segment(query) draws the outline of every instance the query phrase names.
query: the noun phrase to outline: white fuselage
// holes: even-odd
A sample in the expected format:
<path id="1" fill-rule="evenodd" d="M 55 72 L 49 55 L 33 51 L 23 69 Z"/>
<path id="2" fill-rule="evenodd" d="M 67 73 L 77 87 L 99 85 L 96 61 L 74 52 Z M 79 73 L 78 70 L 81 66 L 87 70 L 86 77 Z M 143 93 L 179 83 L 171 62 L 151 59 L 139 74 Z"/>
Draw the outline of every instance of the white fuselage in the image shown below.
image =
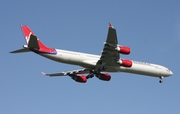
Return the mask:
<path id="1" fill-rule="evenodd" d="M 85 53 L 69 51 L 65 50 L 56 49 L 57 53 L 58 54 L 40 54 L 40 55 L 52 60 L 59 62 L 68 64 L 77 65 L 85 68 L 89 68 L 92 69 L 96 67 L 96 64 L 97 62 L 100 58 L 100 56 L 98 55 L 89 54 Z M 143 62 L 135 61 L 132 60 L 132 67 L 124 67 L 120 65 L 114 66 L 107 66 L 108 68 L 104 71 L 107 72 L 124 72 L 138 74 L 149 76 L 158 77 L 162 76 L 166 77 L 172 75 L 172 72 L 167 68 L 163 66 L 154 64 L 148 63 Z"/>

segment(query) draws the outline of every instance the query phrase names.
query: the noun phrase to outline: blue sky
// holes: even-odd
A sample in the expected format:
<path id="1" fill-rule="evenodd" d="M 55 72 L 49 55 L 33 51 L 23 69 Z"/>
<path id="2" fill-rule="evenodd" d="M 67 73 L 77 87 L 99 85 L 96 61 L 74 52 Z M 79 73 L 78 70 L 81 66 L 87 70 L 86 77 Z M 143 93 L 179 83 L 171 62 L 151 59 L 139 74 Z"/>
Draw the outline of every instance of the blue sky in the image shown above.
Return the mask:
<path id="1" fill-rule="evenodd" d="M 103 1 L 105 0 L 87 1 L 80 0 L 72 1 L 63 0 L 57 1 L 24 0 L 14 2 L 8 0 L 4 1 L 0 1 L 0 20 L 1 40 L 0 44 L 1 54 L 0 60 L 1 64 L 0 89 L 0 114 L 34 114 L 38 113 L 49 114 L 55 113 L 84 114 L 100 113 L 107 114 L 111 113 L 136 114 L 180 114 L 180 97 L 179 84 L 180 76 L 179 68 L 180 48 L 180 1 L 176 0 L 153 0 L 149 1 L 137 0 L 115 0 Z M 112 73 L 112 78 L 110 82 L 101 81 L 96 78 L 90 79 L 86 84 L 76 83 L 68 77 L 46 77 L 40 74 L 43 71 L 50 73 L 71 70 L 81 68 L 78 66 L 68 65 L 55 62 L 32 53 L 14 54 L 9 54 L 10 51 L 21 48 L 25 43 L 19 24 L 24 24 L 29 26 L 43 43 L 51 47 L 75 51 L 85 52 L 100 55 L 103 47 L 103 43 L 107 38 L 108 22 L 112 22 L 117 31 L 119 44 L 131 47 L 131 54 L 122 57 L 135 60 L 142 61 L 164 65 L 173 71 L 174 75 L 171 77 L 165 78 L 162 84 L 158 83 L 159 79 L 150 77 L 124 73 Z"/>

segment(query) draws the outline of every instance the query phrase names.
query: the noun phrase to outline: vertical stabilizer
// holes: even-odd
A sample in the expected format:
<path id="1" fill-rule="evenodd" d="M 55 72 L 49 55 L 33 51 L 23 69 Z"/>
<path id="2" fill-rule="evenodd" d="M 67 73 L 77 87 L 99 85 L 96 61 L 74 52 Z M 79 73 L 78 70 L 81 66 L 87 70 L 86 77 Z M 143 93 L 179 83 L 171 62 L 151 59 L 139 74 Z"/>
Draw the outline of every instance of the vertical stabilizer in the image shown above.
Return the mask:
<path id="1" fill-rule="evenodd" d="M 38 53 L 42 53 L 55 54 L 57 53 L 55 49 L 54 48 L 50 48 L 46 46 L 37 38 L 33 32 L 29 27 L 25 25 L 21 25 L 21 28 L 24 35 L 24 37 L 26 41 L 27 45 L 23 47 L 25 49 L 21 49 L 10 52 L 12 53 L 16 53 L 25 52 L 32 51 Z"/>
<path id="2" fill-rule="evenodd" d="M 34 34 L 30 29 L 29 27 L 25 25 L 21 25 L 22 33 L 23 31 L 24 37 L 25 38 L 27 45 L 29 43 L 30 37 L 31 35 L 35 35 Z"/>

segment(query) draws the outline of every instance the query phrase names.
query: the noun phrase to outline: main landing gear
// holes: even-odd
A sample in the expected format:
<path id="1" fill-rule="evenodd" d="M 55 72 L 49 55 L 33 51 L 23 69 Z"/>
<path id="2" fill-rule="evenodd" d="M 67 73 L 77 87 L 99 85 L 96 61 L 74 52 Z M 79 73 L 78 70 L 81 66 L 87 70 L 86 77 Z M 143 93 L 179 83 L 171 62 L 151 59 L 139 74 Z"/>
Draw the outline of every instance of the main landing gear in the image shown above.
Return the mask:
<path id="1" fill-rule="evenodd" d="M 94 70 L 90 70 L 88 76 L 87 74 L 86 79 L 93 78 L 95 73 L 95 71 Z"/>
<path id="2" fill-rule="evenodd" d="M 98 75 L 101 71 L 105 70 L 105 66 L 102 66 L 96 70 L 90 70 L 88 76 L 87 74 L 86 79 L 93 78 L 93 77 Z"/>
<path id="3" fill-rule="evenodd" d="M 93 78 L 94 77 L 94 73 L 91 73 L 87 75 L 86 78 L 86 79 Z"/>
<path id="4" fill-rule="evenodd" d="M 163 78 L 165 77 L 161 76 L 160 75 L 159 80 L 160 78 L 159 83 L 162 83 L 163 82 Z"/>

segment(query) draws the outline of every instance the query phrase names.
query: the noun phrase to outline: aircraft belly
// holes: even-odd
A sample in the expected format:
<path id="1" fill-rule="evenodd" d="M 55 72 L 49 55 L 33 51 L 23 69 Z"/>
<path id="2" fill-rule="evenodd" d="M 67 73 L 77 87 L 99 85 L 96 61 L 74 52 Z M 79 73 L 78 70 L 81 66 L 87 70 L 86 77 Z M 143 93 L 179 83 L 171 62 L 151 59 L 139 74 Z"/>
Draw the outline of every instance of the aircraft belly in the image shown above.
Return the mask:
<path id="1" fill-rule="evenodd" d="M 122 67 L 120 68 L 122 72 L 132 73 L 137 74 L 149 76 L 157 77 L 161 76 L 161 70 L 159 70 L 152 66 L 137 64 L 133 64 L 132 67 L 128 68 L 129 67 Z"/>
<path id="2" fill-rule="evenodd" d="M 39 55 L 40 55 L 51 60 L 57 61 L 58 63 L 58 59 L 56 55 L 50 54 L 43 54 L 39 53 Z"/>
<path id="3" fill-rule="evenodd" d="M 73 54 L 59 53 L 55 54 L 57 55 L 49 54 L 39 54 L 42 56 L 55 61 L 68 64 L 76 65 L 86 68 L 94 68 L 96 66 L 97 60 L 95 59 L 90 60 L 92 59 L 90 58 L 86 58 L 83 56 L 78 54 L 74 55 L 76 54 L 71 55 Z"/>
<path id="4" fill-rule="evenodd" d="M 98 60 L 94 59 L 95 60 L 82 60 L 81 62 L 81 66 L 87 68 L 95 68 L 96 64 Z"/>
<path id="5" fill-rule="evenodd" d="M 81 60 L 79 56 L 80 55 L 75 55 L 63 54 L 59 54 L 58 58 L 59 62 L 68 63 L 66 64 L 80 65 L 81 64 Z"/>

